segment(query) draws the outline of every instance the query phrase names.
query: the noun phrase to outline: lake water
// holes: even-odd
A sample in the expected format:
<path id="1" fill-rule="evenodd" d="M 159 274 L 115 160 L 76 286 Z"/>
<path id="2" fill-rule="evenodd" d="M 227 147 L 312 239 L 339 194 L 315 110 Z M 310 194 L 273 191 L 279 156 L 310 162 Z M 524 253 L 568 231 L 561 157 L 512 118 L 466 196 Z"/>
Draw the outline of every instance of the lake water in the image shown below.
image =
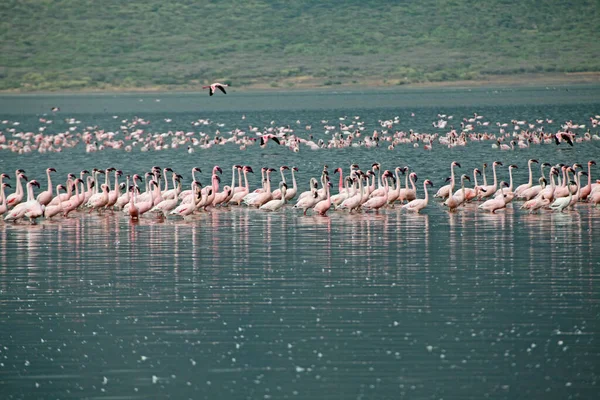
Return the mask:
<path id="1" fill-rule="evenodd" d="M 135 223 L 119 213 L 73 214 L 68 220 L 42 221 L 37 225 L 0 223 L 0 398 L 76 398 L 105 399 L 192 398 L 221 399 L 340 398 L 373 399 L 596 398 L 600 371 L 600 247 L 600 209 L 583 202 L 566 213 L 526 214 L 516 206 L 494 214 L 479 212 L 474 203 L 452 214 L 433 201 L 420 215 L 408 215 L 397 208 L 382 210 L 379 214 L 330 212 L 328 217 L 304 216 L 289 206 L 274 214 L 243 207 L 213 210 L 187 220 L 144 217 Z M 135 116 L 151 121 L 146 131 L 189 130 L 211 134 L 256 126 L 289 125 L 305 136 L 325 137 L 322 119 L 334 125 L 358 115 L 369 131 L 381 128 L 377 121 L 400 117 L 399 129 L 430 132 L 439 112 L 454 116 L 455 125 L 477 113 L 492 123 L 488 131 L 497 132 L 496 122 L 553 118 L 557 127 L 566 121 L 589 125 L 589 118 L 600 113 L 600 86 L 536 88 L 416 89 L 352 92 L 230 93 L 226 96 L 199 94 L 164 94 L 0 96 L 0 120 L 5 120 L 3 130 L 38 131 L 41 118 L 54 118 L 45 133 L 67 131 L 71 116 L 79 121 L 78 132 L 90 125 L 110 132 Z M 249 164 L 257 171 L 263 166 L 296 165 L 301 191 L 326 163 L 330 169 L 381 162 L 385 169 L 408 165 L 419 174 L 419 197 L 424 179 L 432 179 L 436 189 L 442 185 L 452 160 L 459 161 L 465 174 L 486 162 L 503 161 L 498 178 L 508 180 L 507 165 L 517 164 L 516 185 L 527 181 L 527 159 L 571 164 L 600 158 L 599 140 L 573 146 L 540 145 L 504 153 L 491 148 L 491 142 L 473 143 L 461 148 L 434 147 L 431 153 L 407 144 L 390 151 L 386 147 L 292 152 L 271 144 L 242 151 L 232 145 L 187 153 L 185 147 L 147 153 L 110 150 L 87 154 L 83 145 L 57 153 L 20 154 L 0 150 L 0 171 L 11 174 L 19 167 L 45 185 L 45 167 L 54 166 L 60 179 L 83 169 L 117 167 L 128 173 L 141 173 L 156 165 L 175 168 L 189 185 L 191 167 L 200 166 L 204 184 L 213 165 L 221 165 L 227 183 L 231 164 Z M 191 123 L 202 118 L 215 122 L 196 128 Z M 260 177 L 251 176 L 251 186 L 257 186 Z M 54 105 L 62 109 L 55 115 L 49 111 Z"/>

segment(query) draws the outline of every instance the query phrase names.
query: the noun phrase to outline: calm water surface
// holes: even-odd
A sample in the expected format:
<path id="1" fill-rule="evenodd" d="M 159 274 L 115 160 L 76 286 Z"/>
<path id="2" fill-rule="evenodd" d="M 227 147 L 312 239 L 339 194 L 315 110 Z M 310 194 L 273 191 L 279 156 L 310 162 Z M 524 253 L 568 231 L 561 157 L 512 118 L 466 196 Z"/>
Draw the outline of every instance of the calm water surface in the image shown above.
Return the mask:
<path id="1" fill-rule="evenodd" d="M 599 361 L 600 209 L 582 203 L 569 213 L 529 215 L 514 207 L 493 215 L 478 212 L 473 204 L 452 215 L 433 203 L 420 215 L 407 215 L 394 208 L 374 214 L 331 213 L 329 217 L 305 217 L 289 207 L 273 215 L 245 208 L 214 210 L 187 221 L 146 218 L 134 224 L 119 213 L 77 214 L 68 220 L 46 221 L 36 226 L 0 223 L 0 398 L 86 398 L 111 399 L 186 398 L 467 399 L 497 398 L 592 399 L 598 395 Z M 439 112 L 450 113 L 458 120 L 478 112 L 494 122 L 545 117 L 584 123 L 600 111 L 599 88 L 565 88 L 465 90 L 334 94 L 245 94 L 214 97 L 213 104 L 193 95 L 160 95 L 0 97 L 1 118 L 20 122 L 23 129 L 36 129 L 40 115 L 53 105 L 86 124 L 118 130 L 119 119 L 137 115 L 155 122 L 152 131 L 166 131 L 166 116 L 181 130 L 200 117 L 227 124 L 222 131 L 245 125 L 312 123 L 315 136 L 321 133 L 319 120 L 358 115 L 373 129 L 379 120 L 399 115 L 407 129 L 428 130 Z M 108 151 L 88 155 L 80 147 L 61 154 L 0 154 L 0 170 L 13 174 L 18 167 L 45 183 L 44 168 L 55 165 L 60 176 L 86 168 L 114 166 L 128 173 L 141 172 L 156 164 L 187 172 L 196 165 L 208 172 L 213 165 L 250 164 L 256 170 L 262 166 L 298 165 L 300 186 L 327 164 L 332 168 L 380 161 L 386 169 L 406 164 L 439 187 L 448 173 L 451 159 L 460 161 L 464 172 L 496 159 L 519 165 L 517 183 L 525 183 L 527 158 L 551 162 L 584 163 L 600 154 L 597 142 L 571 148 L 545 145 L 503 154 L 491 149 L 489 143 L 473 144 L 461 149 L 436 148 L 430 153 L 409 147 L 291 153 L 282 147 L 209 149 L 189 155 L 182 149 L 146 154 Z M 59 131 L 68 125 L 58 120 L 53 128 Z M 500 179 L 509 178 L 503 168 Z"/>

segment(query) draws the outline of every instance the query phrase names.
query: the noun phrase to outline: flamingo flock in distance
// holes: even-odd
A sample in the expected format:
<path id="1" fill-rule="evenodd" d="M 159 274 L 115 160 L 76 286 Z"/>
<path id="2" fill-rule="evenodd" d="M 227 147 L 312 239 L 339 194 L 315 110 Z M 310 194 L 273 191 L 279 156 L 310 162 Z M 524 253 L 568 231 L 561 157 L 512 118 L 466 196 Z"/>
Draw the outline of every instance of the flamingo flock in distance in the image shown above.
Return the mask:
<path id="1" fill-rule="evenodd" d="M 400 210 L 419 213 L 431 203 L 428 188 L 435 186 L 431 179 L 424 179 L 422 197 L 417 192 L 418 175 L 408 167 L 383 168 L 379 162 L 363 170 L 356 164 L 351 164 L 345 175 L 342 166 L 331 171 L 326 164 L 318 177 L 309 177 L 307 190 L 301 191 L 297 182 L 298 167 L 281 166 L 277 169 L 265 167 L 261 168 L 261 185 L 251 189 L 247 175 L 255 172 L 251 166 L 235 165 L 231 166 L 231 184 L 221 186 L 223 170 L 217 165 L 211 169 L 207 185 L 203 185 L 197 175 L 203 172 L 196 166 L 191 171 L 191 182 L 184 191 L 184 176 L 170 168 L 153 167 L 150 171 L 123 176 L 123 172 L 115 168 L 84 170 L 67 174 L 67 180 L 54 186 L 52 180 L 57 170 L 51 167 L 46 169 L 47 189 L 42 191 L 39 180 L 27 178 L 25 170 L 17 169 L 14 173 L 14 188 L 7 182 L 12 177 L 7 173 L 0 173 L 0 214 L 6 222 L 28 221 L 35 224 L 38 219 L 53 219 L 68 218 L 73 213 L 90 213 L 121 212 L 134 221 L 143 217 L 178 218 L 188 219 L 192 216 L 216 208 L 241 206 L 268 212 L 276 212 L 289 206 L 293 210 L 324 216 L 329 212 L 368 213 L 398 206 Z M 474 168 L 471 175 L 463 172 L 457 180 L 457 170 L 462 168 L 459 162 L 452 160 L 447 184 L 440 186 L 432 197 L 448 212 L 456 212 L 475 202 L 479 211 L 494 213 L 505 208 L 515 201 L 521 202 L 519 208 L 532 213 L 545 209 L 557 212 L 572 210 L 578 203 L 585 202 L 600 205 L 600 180 L 592 181 L 592 167 L 597 164 L 592 159 L 584 166 L 578 163 L 572 165 L 541 163 L 534 158 L 527 163 L 528 181 L 515 187 L 512 171 L 519 168 L 513 164 L 506 166 L 500 161 L 491 162 L 492 182 L 487 180 L 488 163 L 483 163 L 481 169 Z M 508 168 L 509 182 L 497 180 L 499 168 Z M 280 179 L 276 190 L 272 190 L 272 181 L 278 174 Z M 535 186 L 534 165 L 539 165 L 540 173 Z M 36 197 L 34 187 L 40 190 Z"/>
<path id="2" fill-rule="evenodd" d="M 500 152 L 524 150 L 537 145 L 576 146 L 600 139 L 599 133 L 591 131 L 599 127 L 600 115 L 590 116 L 588 124 L 576 123 L 570 120 L 559 124 L 548 118 L 540 118 L 532 121 L 518 120 L 491 122 L 478 113 L 455 119 L 453 115 L 438 114 L 430 129 L 423 131 L 401 127 L 412 122 L 413 114 L 405 119 L 396 116 L 383 120 L 366 122 L 359 116 L 340 116 L 336 121 L 320 120 L 321 130 L 309 123 L 295 122 L 277 125 L 273 120 L 264 127 L 245 123 L 245 114 L 241 119 L 242 123 L 229 127 L 226 123 L 203 119 L 176 124 L 171 117 L 155 122 L 139 117 L 120 119 L 114 114 L 115 124 L 110 129 L 85 123 L 76 118 L 69 117 L 56 121 L 57 117 L 64 112 L 55 106 L 51 114 L 38 117 L 39 126 L 23 129 L 20 121 L 0 120 L 0 151 L 8 151 L 20 154 L 70 151 L 76 148 L 91 153 L 109 150 L 131 152 L 163 151 L 179 149 L 186 149 L 188 153 L 220 146 L 235 146 L 241 150 L 246 150 L 254 146 L 266 147 L 268 143 L 293 151 L 350 148 L 360 147 L 373 148 L 382 147 L 392 151 L 399 147 L 408 146 L 434 152 L 437 147 L 461 147 L 477 142 L 487 142 Z M 216 83 L 208 87 L 212 95 L 217 88 L 223 91 L 226 85 Z M 169 127 L 160 131 L 152 128 L 157 124 Z"/>

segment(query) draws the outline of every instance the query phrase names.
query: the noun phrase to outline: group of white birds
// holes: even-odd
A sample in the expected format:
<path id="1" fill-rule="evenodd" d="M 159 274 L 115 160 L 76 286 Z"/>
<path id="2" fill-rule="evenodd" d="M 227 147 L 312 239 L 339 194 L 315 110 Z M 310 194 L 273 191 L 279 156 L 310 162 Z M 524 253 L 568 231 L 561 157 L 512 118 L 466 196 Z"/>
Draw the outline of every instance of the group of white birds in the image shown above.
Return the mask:
<path id="1" fill-rule="evenodd" d="M 349 212 L 377 210 L 399 203 L 405 211 L 419 212 L 429 204 L 428 186 L 434 186 L 429 179 L 423 181 L 424 198 L 417 198 L 417 174 L 406 167 L 397 167 L 392 171 L 382 169 L 380 163 L 375 163 L 365 172 L 353 163 L 345 177 L 342 167 L 332 172 L 339 175 L 337 193 L 332 193 L 332 181 L 327 165 L 323 168 L 320 179 L 310 178 L 309 190 L 299 193 L 296 180 L 297 167 L 280 166 L 279 171 L 281 180 L 276 190 L 271 189 L 271 174 L 277 170 L 270 168 L 261 168 L 261 186 L 251 192 L 247 174 L 254 172 L 250 166 L 232 165 L 231 185 L 220 186 L 222 169 L 216 165 L 212 170 L 210 184 L 204 187 L 194 174 L 202 172 L 196 167 L 192 169 L 192 182 L 189 189 L 183 190 L 182 177 L 170 168 L 155 167 L 143 175 L 127 175 L 126 182 L 118 182 L 123 173 L 115 168 L 83 170 L 78 175 L 68 174 L 66 183 L 53 187 L 51 175 L 57 171 L 53 168 L 46 168 L 48 188 L 35 196 L 34 187 L 41 187 L 37 180 L 28 180 L 22 168 L 15 171 L 16 189 L 7 197 L 4 190 L 12 186 L 3 179 L 11 179 L 6 173 L 0 174 L 0 213 L 6 221 L 17 221 L 27 218 L 32 224 L 40 217 L 48 219 L 58 216 L 65 218 L 73 211 L 86 209 L 91 211 L 120 210 L 134 220 L 145 214 L 187 217 L 211 207 L 222 207 L 232 205 L 244 205 L 266 211 L 276 211 L 297 197 L 294 208 L 302 210 L 305 216 L 309 210 L 318 215 L 325 215 L 330 209 L 345 210 Z M 488 184 L 486 177 L 487 164 L 473 170 L 474 187 L 465 187 L 465 181 L 471 181 L 469 174 L 461 174 L 459 188 L 454 170 L 461 167 L 457 161 L 451 162 L 449 183 L 441 187 L 433 197 L 441 199 L 450 212 L 472 201 L 480 201 L 478 208 L 492 213 L 505 207 L 515 199 L 525 200 L 521 207 L 532 212 L 545 208 L 561 212 L 572 207 L 578 202 L 587 200 L 594 204 L 600 204 L 600 183 L 591 181 L 591 167 L 597 163 L 589 160 L 586 173 L 581 164 L 567 165 L 542 163 L 539 184 L 534 186 L 532 165 L 540 162 L 531 158 L 528 162 L 529 181 L 515 188 L 513 184 L 513 165 L 508 166 L 509 182 L 498 182 L 496 169 L 504 165 L 497 160 L 492 163 L 493 183 Z M 291 186 L 286 178 L 286 170 L 291 172 Z M 27 195 L 24 202 L 23 182 L 25 182 Z M 145 182 L 145 191 L 140 190 L 141 181 Z M 482 177 L 483 183 L 479 185 L 478 176 Z M 549 174 L 545 175 L 545 168 L 549 168 Z M 582 177 L 587 175 L 587 185 Z M 114 180 L 109 179 L 114 173 Z"/>

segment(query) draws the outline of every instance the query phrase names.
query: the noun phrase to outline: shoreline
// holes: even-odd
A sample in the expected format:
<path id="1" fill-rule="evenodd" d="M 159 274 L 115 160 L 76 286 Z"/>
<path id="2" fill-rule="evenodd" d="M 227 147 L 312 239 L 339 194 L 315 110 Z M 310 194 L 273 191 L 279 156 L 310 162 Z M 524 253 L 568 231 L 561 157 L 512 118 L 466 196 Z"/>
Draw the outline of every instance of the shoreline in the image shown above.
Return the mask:
<path id="1" fill-rule="evenodd" d="M 230 86 L 233 92 L 250 92 L 254 91 L 267 92 L 297 92 L 325 90 L 384 90 L 405 89 L 409 90 L 422 89 L 436 89 L 451 88 L 462 89 L 496 87 L 509 87 L 513 88 L 528 87 L 582 85 L 589 85 L 600 84 L 600 72 L 585 72 L 583 73 L 542 74 L 504 75 L 491 76 L 487 79 L 435 82 L 408 83 L 402 84 L 396 80 L 388 81 L 382 78 L 361 81 L 356 83 L 328 85 L 320 84 L 314 80 L 306 78 L 285 80 L 274 85 L 270 83 L 258 83 L 236 87 L 235 85 Z M 175 93 L 202 92 L 202 84 L 176 87 L 160 86 L 154 86 L 126 88 L 117 87 L 101 88 L 89 88 L 47 91 L 25 90 L 0 90 L 0 95 L 40 95 L 111 94 Z"/>

